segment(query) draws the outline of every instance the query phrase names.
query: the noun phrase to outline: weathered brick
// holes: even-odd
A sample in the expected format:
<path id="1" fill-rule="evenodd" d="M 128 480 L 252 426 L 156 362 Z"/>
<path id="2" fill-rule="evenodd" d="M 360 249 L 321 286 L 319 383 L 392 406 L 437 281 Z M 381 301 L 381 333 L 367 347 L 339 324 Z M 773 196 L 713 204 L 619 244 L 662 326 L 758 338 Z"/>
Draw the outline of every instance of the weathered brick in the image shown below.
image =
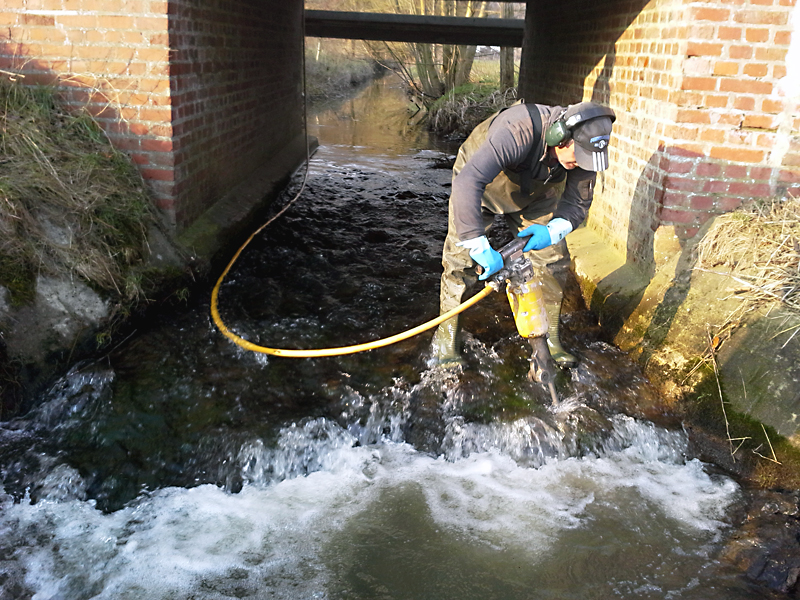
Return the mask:
<path id="1" fill-rule="evenodd" d="M 726 8 L 717 8 L 700 6 L 698 7 L 693 7 L 691 11 L 692 18 L 696 20 L 704 20 L 720 22 L 726 22 L 730 17 L 731 11 Z"/>
<path id="2" fill-rule="evenodd" d="M 742 197 L 737 197 L 722 197 L 718 198 L 716 202 L 717 206 L 721 211 L 725 212 L 729 212 L 735 210 L 740 207 L 743 201 Z"/>
<path id="3" fill-rule="evenodd" d="M 765 159 L 765 151 L 743 147 L 723 146 L 713 146 L 708 154 L 712 158 L 739 162 L 754 163 L 759 163 Z"/>
<path id="4" fill-rule="evenodd" d="M 772 177 L 773 173 L 773 169 L 769 167 L 757 167 L 755 166 L 750 168 L 750 176 L 752 180 L 757 181 L 770 181 Z"/>
<path id="5" fill-rule="evenodd" d="M 717 89 L 717 79 L 710 77 L 685 77 L 682 82 L 681 89 L 685 90 L 708 91 L 713 91 Z"/>
<path id="6" fill-rule="evenodd" d="M 724 170 L 724 176 L 729 179 L 740 179 L 748 177 L 749 172 L 749 167 L 742 165 L 727 165 Z"/>
<path id="7" fill-rule="evenodd" d="M 768 129 L 772 129 L 776 127 L 774 117 L 769 115 L 749 114 L 744 117 L 743 126 L 747 128 Z"/>
<path id="8" fill-rule="evenodd" d="M 784 105 L 784 101 L 780 100 L 776 100 L 771 98 L 763 98 L 761 101 L 761 108 L 762 112 L 773 114 L 779 113 L 783 111 Z"/>
<path id="9" fill-rule="evenodd" d="M 28 26 L 34 26 L 51 27 L 55 25 L 55 17 L 53 16 L 40 15 L 27 13 L 23 13 L 20 19 L 21 23 Z"/>
<path id="10" fill-rule="evenodd" d="M 724 41 L 740 41 L 742 38 L 743 31 L 741 27 L 727 26 L 720 26 L 718 29 L 717 38 Z"/>
<path id="11" fill-rule="evenodd" d="M 743 196 L 753 198 L 765 197 L 769 196 L 771 192 L 769 184 L 764 183 L 732 182 L 729 187 L 729 194 Z"/>
<path id="12" fill-rule="evenodd" d="M 677 111 L 676 122 L 679 123 L 706 124 L 710 123 L 710 116 L 708 111 L 695 109 L 682 109 Z"/>
<path id="13" fill-rule="evenodd" d="M 736 12 L 733 16 L 734 21 L 749 24 L 772 25 L 785 25 L 788 21 L 788 12 L 783 10 L 744 9 Z"/>
<path id="14" fill-rule="evenodd" d="M 744 45 L 731 45 L 728 50 L 729 58 L 734 59 L 749 59 L 753 57 L 754 53 L 752 46 Z"/>
<path id="15" fill-rule="evenodd" d="M 697 189 L 705 193 L 715 194 L 724 193 L 728 191 L 730 183 L 726 180 L 709 180 L 698 183 Z"/>
<path id="16" fill-rule="evenodd" d="M 727 61 L 719 60 L 714 62 L 713 74 L 717 76 L 734 76 L 739 75 L 740 63 L 732 61 Z"/>
<path id="17" fill-rule="evenodd" d="M 785 60 L 788 49 L 783 47 L 757 47 L 755 50 L 754 55 L 757 60 L 776 62 L 783 61 Z"/>
<path id="18" fill-rule="evenodd" d="M 110 29 L 127 30 L 134 29 L 134 18 L 126 15 L 114 15 L 100 14 L 97 18 L 97 27 L 105 29 Z"/>
<path id="19" fill-rule="evenodd" d="M 763 43 L 769 41 L 770 34 L 770 30 L 767 28 L 747 28 L 745 32 L 745 37 L 746 41 L 753 43 Z"/>
<path id="20" fill-rule="evenodd" d="M 707 211 L 711 209 L 715 206 L 715 201 L 713 197 L 703 196 L 692 196 L 690 203 L 690 208 L 696 211 Z"/>
<path id="21" fill-rule="evenodd" d="M 727 94 L 708 94 L 703 97 L 702 102 L 702 106 L 706 108 L 724 108 L 728 106 L 731 97 Z"/>
<path id="22" fill-rule="evenodd" d="M 744 65 L 743 72 L 744 75 L 752 77 L 765 77 L 768 73 L 769 69 L 769 65 L 766 63 L 751 63 Z"/>
<path id="23" fill-rule="evenodd" d="M 795 171 L 784 169 L 780 169 L 778 176 L 778 181 L 782 183 L 800 184 L 800 171 Z"/>
<path id="24" fill-rule="evenodd" d="M 722 173 L 722 167 L 720 164 L 716 163 L 700 162 L 697 166 L 695 171 L 697 176 L 702 177 L 719 177 Z"/>
<path id="25" fill-rule="evenodd" d="M 171 168 L 164 168 L 160 169 L 154 168 L 147 168 L 142 170 L 142 176 L 146 179 L 160 181 L 174 181 L 174 170 Z"/>
<path id="26" fill-rule="evenodd" d="M 691 177 L 678 177 L 671 174 L 665 178 L 663 186 L 665 190 L 684 191 L 694 191 L 700 188 L 698 181 Z"/>
<path id="27" fill-rule="evenodd" d="M 722 52 L 723 44 L 719 43 L 703 42 L 696 42 L 692 41 L 687 44 L 687 56 L 720 56 Z"/>
<path id="28" fill-rule="evenodd" d="M 719 86 L 719 90 L 725 92 L 730 92 L 750 94 L 767 95 L 772 93 L 773 88 L 773 84 L 767 81 L 747 80 L 725 78 L 720 80 Z"/>
<path id="29" fill-rule="evenodd" d="M 695 213 L 685 210 L 675 210 L 664 208 L 661 212 L 661 222 L 665 224 L 687 224 L 694 223 L 695 219 Z"/>

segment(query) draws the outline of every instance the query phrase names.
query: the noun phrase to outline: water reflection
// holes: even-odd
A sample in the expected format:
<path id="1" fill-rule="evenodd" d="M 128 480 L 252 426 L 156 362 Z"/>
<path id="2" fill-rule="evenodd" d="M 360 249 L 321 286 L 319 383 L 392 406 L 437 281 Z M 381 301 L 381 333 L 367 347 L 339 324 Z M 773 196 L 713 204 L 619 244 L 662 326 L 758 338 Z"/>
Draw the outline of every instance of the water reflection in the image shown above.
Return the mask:
<path id="1" fill-rule="evenodd" d="M 406 155 L 411 148 L 424 149 L 435 148 L 437 143 L 424 127 L 416 127 L 420 107 L 408 97 L 397 77 L 387 76 L 369 83 L 358 96 L 337 102 L 331 106 L 324 105 L 313 108 L 308 130 L 318 137 L 322 146 L 343 146 L 344 153 L 359 152 L 361 148 L 392 154 Z"/>

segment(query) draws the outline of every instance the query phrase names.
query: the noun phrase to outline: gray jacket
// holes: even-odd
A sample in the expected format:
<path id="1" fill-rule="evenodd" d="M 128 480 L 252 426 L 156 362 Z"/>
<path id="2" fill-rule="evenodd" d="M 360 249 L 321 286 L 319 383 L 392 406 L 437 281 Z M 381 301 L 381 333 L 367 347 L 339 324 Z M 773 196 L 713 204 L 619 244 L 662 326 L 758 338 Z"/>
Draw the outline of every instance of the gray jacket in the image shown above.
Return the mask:
<path id="1" fill-rule="evenodd" d="M 453 210 L 456 232 L 461 240 L 471 239 L 485 234 L 481 212 L 503 214 L 521 211 L 538 199 L 563 191 L 553 215 L 570 221 L 574 228 L 583 222 L 592 201 L 596 173 L 578 168 L 565 170 L 548 150 L 544 140 L 544 131 L 563 111 L 562 107 L 519 103 L 497 113 L 476 127 L 461 147 L 454 168 L 454 176 L 450 201 Z"/>

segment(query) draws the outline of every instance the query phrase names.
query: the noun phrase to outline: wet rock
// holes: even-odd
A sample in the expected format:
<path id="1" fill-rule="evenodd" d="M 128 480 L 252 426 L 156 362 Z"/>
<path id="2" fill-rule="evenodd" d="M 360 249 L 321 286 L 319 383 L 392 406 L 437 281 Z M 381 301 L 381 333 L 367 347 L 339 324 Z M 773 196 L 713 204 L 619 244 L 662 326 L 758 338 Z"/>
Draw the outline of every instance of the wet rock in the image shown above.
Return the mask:
<path id="1" fill-rule="evenodd" d="M 94 350 L 97 346 L 95 335 L 111 316 L 111 304 L 78 278 L 65 275 L 54 277 L 40 275 L 37 279 L 34 301 L 28 305 L 14 306 L 0 301 L 0 343 L 4 343 L 9 364 L 18 365 L 20 371 L 13 376 L 15 383 L 21 387 L 28 400 L 43 389 L 54 376 L 65 367 L 66 363 L 87 348 Z"/>
<path id="2" fill-rule="evenodd" d="M 447 386 L 434 383 L 419 385 L 409 396 L 409 417 L 405 423 L 403 433 L 406 441 L 420 451 L 436 455 L 440 454 L 445 425 L 442 413 L 442 404 L 446 400 Z"/>
<path id="3" fill-rule="evenodd" d="M 579 351 L 580 360 L 578 366 L 571 370 L 573 388 L 577 393 L 586 398 L 591 405 L 605 412 L 622 412 L 631 416 L 661 421 L 667 416 L 668 409 L 655 389 L 641 371 L 640 367 L 630 360 L 625 353 L 603 342 L 594 342 L 590 346 Z"/>
<path id="4" fill-rule="evenodd" d="M 25 572 L 15 561 L 7 560 L 0 560 L 0 600 L 21 600 L 33 597 L 33 593 L 24 587 Z"/>
<path id="5" fill-rule="evenodd" d="M 599 451 L 613 430 L 613 423 L 607 418 L 595 410 L 585 406 L 577 406 L 571 409 L 567 404 L 563 410 L 556 413 L 558 428 L 564 436 L 564 442 L 571 454 L 578 456 Z"/>
<path id="6" fill-rule="evenodd" d="M 722 560 L 731 563 L 743 572 L 747 578 L 759 584 L 780 592 L 792 594 L 797 591 L 800 574 L 800 513 L 799 502 L 800 492 L 755 491 L 750 493 L 750 500 L 744 524 L 737 530 L 727 544 L 721 556 Z"/>
<path id="7" fill-rule="evenodd" d="M 389 241 L 390 237 L 386 231 L 373 229 L 368 231 L 364 235 L 364 241 L 371 244 L 376 244 L 385 243 Z"/>
<path id="8" fill-rule="evenodd" d="M 21 361 L 43 362 L 49 353 L 59 350 L 73 342 L 82 329 L 96 327 L 109 313 L 109 304 L 89 287 L 76 279 L 65 277 L 54 277 L 38 276 L 36 286 L 36 295 L 33 305 L 10 309 L 6 303 L 5 310 L 0 315 L 0 322 L 3 326 L 7 348 L 10 356 Z"/>

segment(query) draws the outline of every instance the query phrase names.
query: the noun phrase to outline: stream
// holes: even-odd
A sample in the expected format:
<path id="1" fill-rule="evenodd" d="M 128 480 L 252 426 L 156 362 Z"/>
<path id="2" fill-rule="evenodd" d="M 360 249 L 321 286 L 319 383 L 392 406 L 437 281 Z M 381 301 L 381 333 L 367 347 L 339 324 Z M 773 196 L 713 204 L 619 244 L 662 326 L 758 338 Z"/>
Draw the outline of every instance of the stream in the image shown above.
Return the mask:
<path id="1" fill-rule="evenodd" d="M 563 339 L 581 363 L 558 380 L 560 406 L 552 408 L 546 392 L 527 380 L 529 346 L 517 334 L 505 294 L 493 294 L 464 314 L 466 368 L 448 373 L 431 367 L 431 331 L 392 346 L 355 355 L 317 359 L 276 358 L 242 350 L 218 333 L 209 316 L 209 289 L 182 308 L 158 314 L 103 359 L 76 364 L 27 415 L 0 425 L 0 600 L 267 599 L 703 599 L 774 598 L 717 558 L 745 501 L 737 482 L 689 454 L 686 434 L 659 411 L 657 395 L 626 354 L 598 339 L 596 327 L 572 288 Z M 436 316 L 450 177 L 446 164 L 456 148 L 408 126 L 408 102 L 396 81 L 386 77 L 367 86 L 357 96 L 309 118 L 309 131 L 320 139 L 301 198 L 249 245 L 227 278 L 220 295 L 220 313 L 230 329 L 253 342 L 273 347 L 314 348 L 360 343 L 403 331 Z M 300 171 L 278 204 L 284 204 L 300 188 Z M 490 238 L 496 245 L 511 235 L 498 225 Z"/>

